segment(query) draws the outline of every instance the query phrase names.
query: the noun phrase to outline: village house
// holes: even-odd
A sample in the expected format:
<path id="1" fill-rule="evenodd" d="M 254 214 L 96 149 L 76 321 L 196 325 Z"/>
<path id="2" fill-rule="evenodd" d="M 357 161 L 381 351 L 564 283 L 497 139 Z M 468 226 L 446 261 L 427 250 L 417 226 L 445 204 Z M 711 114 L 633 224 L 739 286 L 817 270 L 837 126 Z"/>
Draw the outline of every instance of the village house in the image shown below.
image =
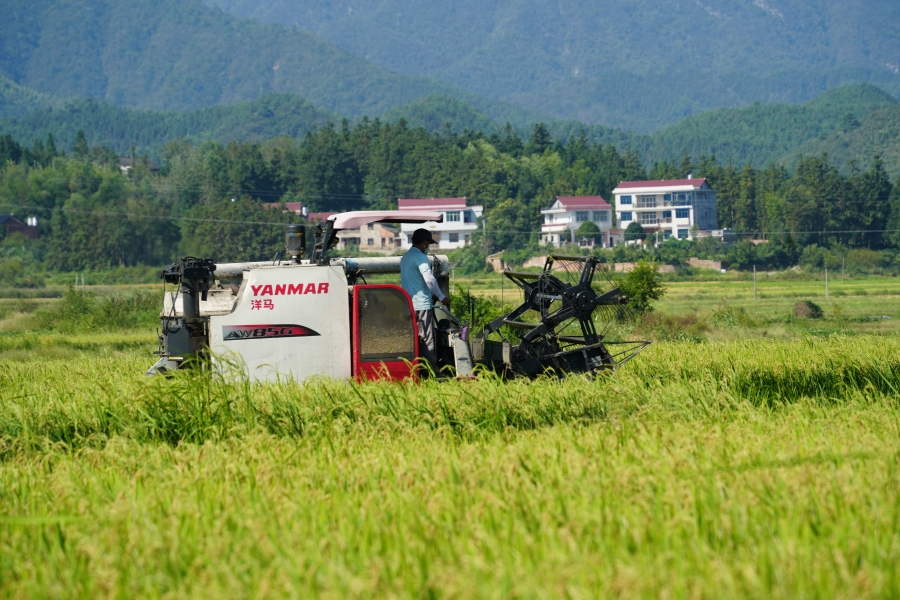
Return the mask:
<path id="1" fill-rule="evenodd" d="M 119 157 L 119 167 L 122 174 L 126 175 L 137 165 L 142 165 L 146 167 L 150 173 L 158 173 L 161 169 L 160 165 L 144 157 L 140 157 L 135 160 L 130 157 Z"/>
<path id="2" fill-rule="evenodd" d="M 633 222 L 640 223 L 648 237 L 655 235 L 662 241 L 674 237 L 681 239 L 691 239 L 714 234 L 717 229 L 717 192 L 711 189 L 705 178 L 694 179 L 690 174 L 687 179 L 646 181 L 623 181 L 614 190 L 617 224 L 622 231 Z"/>
<path id="3" fill-rule="evenodd" d="M 596 236 L 596 242 L 603 247 L 611 247 L 616 241 L 616 231 L 612 229 L 612 208 L 601 196 L 584 196 L 560 197 L 556 198 L 550 207 L 541 211 L 541 242 L 558 247 L 568 242 L 586 246 L 594 246 L 595 239 L 578 239 L 577 232 L 584 222 L 593 222 L 601 232 Z"/>
<path id="4" fill-rule="evenodd" d="M 446 250 L 464 247 L 471 243 L 471 237 L 478 228 L 478 219 L 483 215 L 483 205 L 467 206 L 467 198 L 398 199 L 398 208 L 402 210 L 422 210 L 437 211 L 444 214 L 444 223 L 429 222 L 422 224 L 401 224 L 401 247 L 408 250 L 411 246 L 411 239 L 414 231 L 420 227 L 428 229 L 437 243 L 437 249 Z"/>
<path id="5" fill-rule="evenodd" d="M 0 215 L 0 225 L 5 231 L 7 235 L 19 233 L 30 239 L 36 239 L 39 235 L 38 219 L 35 217 L 28 217 L 24 222 L 14 216 L 15 215 Z"/>
<path id="6" fill-rule="evenodd" d="M 305 218 L 308 217 L 309 213 L 308 209 L 300 202 L 286 202 L 283 206 L 283 212 L 288 212 Z M 271 202 L 267 203 L 263 203 L 263 207 L 267 209 L 276 209 L 282 207 L 282 203 L 278 202 Z"/>
<path id="7" fill-rule="evenodd" d="M 343 250 L 351 246 L 357 246 L 360 251 L 365 252 L 390 255 L 401 248 L 401 239 L 399 227 L 382 223 L 370 223 L 359 228 L 350 230 L 342 230 L 337 233 L 338 243 L 337 248 Z"/>

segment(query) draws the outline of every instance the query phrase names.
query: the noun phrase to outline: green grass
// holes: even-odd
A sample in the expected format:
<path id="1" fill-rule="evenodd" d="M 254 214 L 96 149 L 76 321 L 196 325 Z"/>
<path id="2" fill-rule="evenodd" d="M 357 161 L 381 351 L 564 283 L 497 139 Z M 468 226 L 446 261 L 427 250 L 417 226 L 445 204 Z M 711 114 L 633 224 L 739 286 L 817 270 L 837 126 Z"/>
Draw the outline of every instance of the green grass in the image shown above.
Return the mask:
<path id="1" fill-rule="evenodd" d="M 252 385 L 188 374 L 168 379 L 142 377 L 148 361 L 133 351 L 103 357 L 0 362 L 0 596 L 154 596 L 237 597 L 293 596 L 594 597 L 887 597 L 900 594 L 900 405 L 900 338 L 860 335 L 719 343 L 659 343 L 611 378 L 502 382 L 489 378 L 467 383 Z"/>

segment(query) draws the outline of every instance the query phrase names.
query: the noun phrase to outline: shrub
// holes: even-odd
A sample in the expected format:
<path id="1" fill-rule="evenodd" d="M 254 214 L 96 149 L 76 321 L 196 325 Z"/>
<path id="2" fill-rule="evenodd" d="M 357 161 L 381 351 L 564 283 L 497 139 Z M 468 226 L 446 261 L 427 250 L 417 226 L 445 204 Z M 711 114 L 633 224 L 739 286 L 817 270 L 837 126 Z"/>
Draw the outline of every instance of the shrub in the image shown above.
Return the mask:
<path id="1" fill-rule="evenodd" d="M 656 264 L 641 260 L 636 266 L 619 281 L 619 287 L 628 300 L 628 306 L 640 315 L 652 311 L 651 301 L 657 300 L 663 296 L 665 292 L 664 286 Z"/>
<path id="2" fill-rule="evenodd" d="M 811 301 L 805 300 L 803 301 L 799 301 L 794 304 L 793 311 L 793 315 L 800 318 L 815 319 L 822 318 L 823 314 L 822 308 Z"/>
<path id="3" fill-rule="evenodd" d="M 16 288 L 39 288 L 44 287 L 45 283 L 44 274 L 40 271 L 30 268 L 24 264 L 18 259 L 14 258 L 0 262 L 0 286 L 4 285 Z"/>
<path id="4" fill-rule="evenodd" d="M 646 234 L 642 226 L 637 221 L 633 221 L 625 228 L 624 237 L 625 241 L 645 240 Z"/>

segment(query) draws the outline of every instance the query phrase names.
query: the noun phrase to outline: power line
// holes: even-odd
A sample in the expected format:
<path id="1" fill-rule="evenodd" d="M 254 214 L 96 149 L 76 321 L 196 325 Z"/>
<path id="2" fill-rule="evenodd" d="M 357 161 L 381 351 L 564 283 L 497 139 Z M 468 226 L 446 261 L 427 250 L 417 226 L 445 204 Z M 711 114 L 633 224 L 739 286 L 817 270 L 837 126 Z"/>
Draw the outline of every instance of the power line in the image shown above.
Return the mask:
<path id="1" fill-rule="evenodd" d="M 239 224 L 266 225 L 284 225 L 285 221 L 252 221 L 220 219 L 198 218 L 178 216 L 154 215 L 139 213 L 130 213 L 122 211 L 106 211 L 84 210 L 60 207 L 49 208 L 41 207 L 16 205 L 12 208 L 22 208 L 26 209 L 65 212 L 90 215 L 103 216 L 122 216 L 132 219 L 140 219 L 163 220 Z"/>
<path id="2" fill-rule="evenodd" d="M 65 212 L 101 216 L 122 216 L 132 219 L 144 219 L 217 223 L 255 225 L 284 225 L 285 221 L 253 221 L 189 217 L 179 216 L 153 215 L 120 211 L 105 211 L 87 210 L 59 207 L 50 208 L 24 205 L 2 205 L 23 209 Z M 778 235 L 844 234 L 861 233 L 889 233 L 900 232 L 900 229 L 867 229 L 863 230 L 822 230 L 800 231 L 731 231 L 730 235 L 740 236 L 759 235 L 773 236 Z M 478 228 L 471 233 L 480 232 L 490 234 L 534 234 L 557 233 L 538 230 L 486 230 Z"/>

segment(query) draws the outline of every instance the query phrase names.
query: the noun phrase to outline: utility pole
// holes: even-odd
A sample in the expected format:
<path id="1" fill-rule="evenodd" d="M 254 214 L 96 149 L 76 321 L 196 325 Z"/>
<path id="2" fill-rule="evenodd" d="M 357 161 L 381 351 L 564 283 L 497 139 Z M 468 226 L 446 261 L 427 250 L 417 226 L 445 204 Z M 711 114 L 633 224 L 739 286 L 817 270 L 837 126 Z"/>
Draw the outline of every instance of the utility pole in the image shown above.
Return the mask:
<path id="1" fill-rule="evenodd" d="M 754 296 L 754 300 L 757 300 L 757 278 L 756 267 L 754 263 L 753 270 L 753 274 Z"/>

